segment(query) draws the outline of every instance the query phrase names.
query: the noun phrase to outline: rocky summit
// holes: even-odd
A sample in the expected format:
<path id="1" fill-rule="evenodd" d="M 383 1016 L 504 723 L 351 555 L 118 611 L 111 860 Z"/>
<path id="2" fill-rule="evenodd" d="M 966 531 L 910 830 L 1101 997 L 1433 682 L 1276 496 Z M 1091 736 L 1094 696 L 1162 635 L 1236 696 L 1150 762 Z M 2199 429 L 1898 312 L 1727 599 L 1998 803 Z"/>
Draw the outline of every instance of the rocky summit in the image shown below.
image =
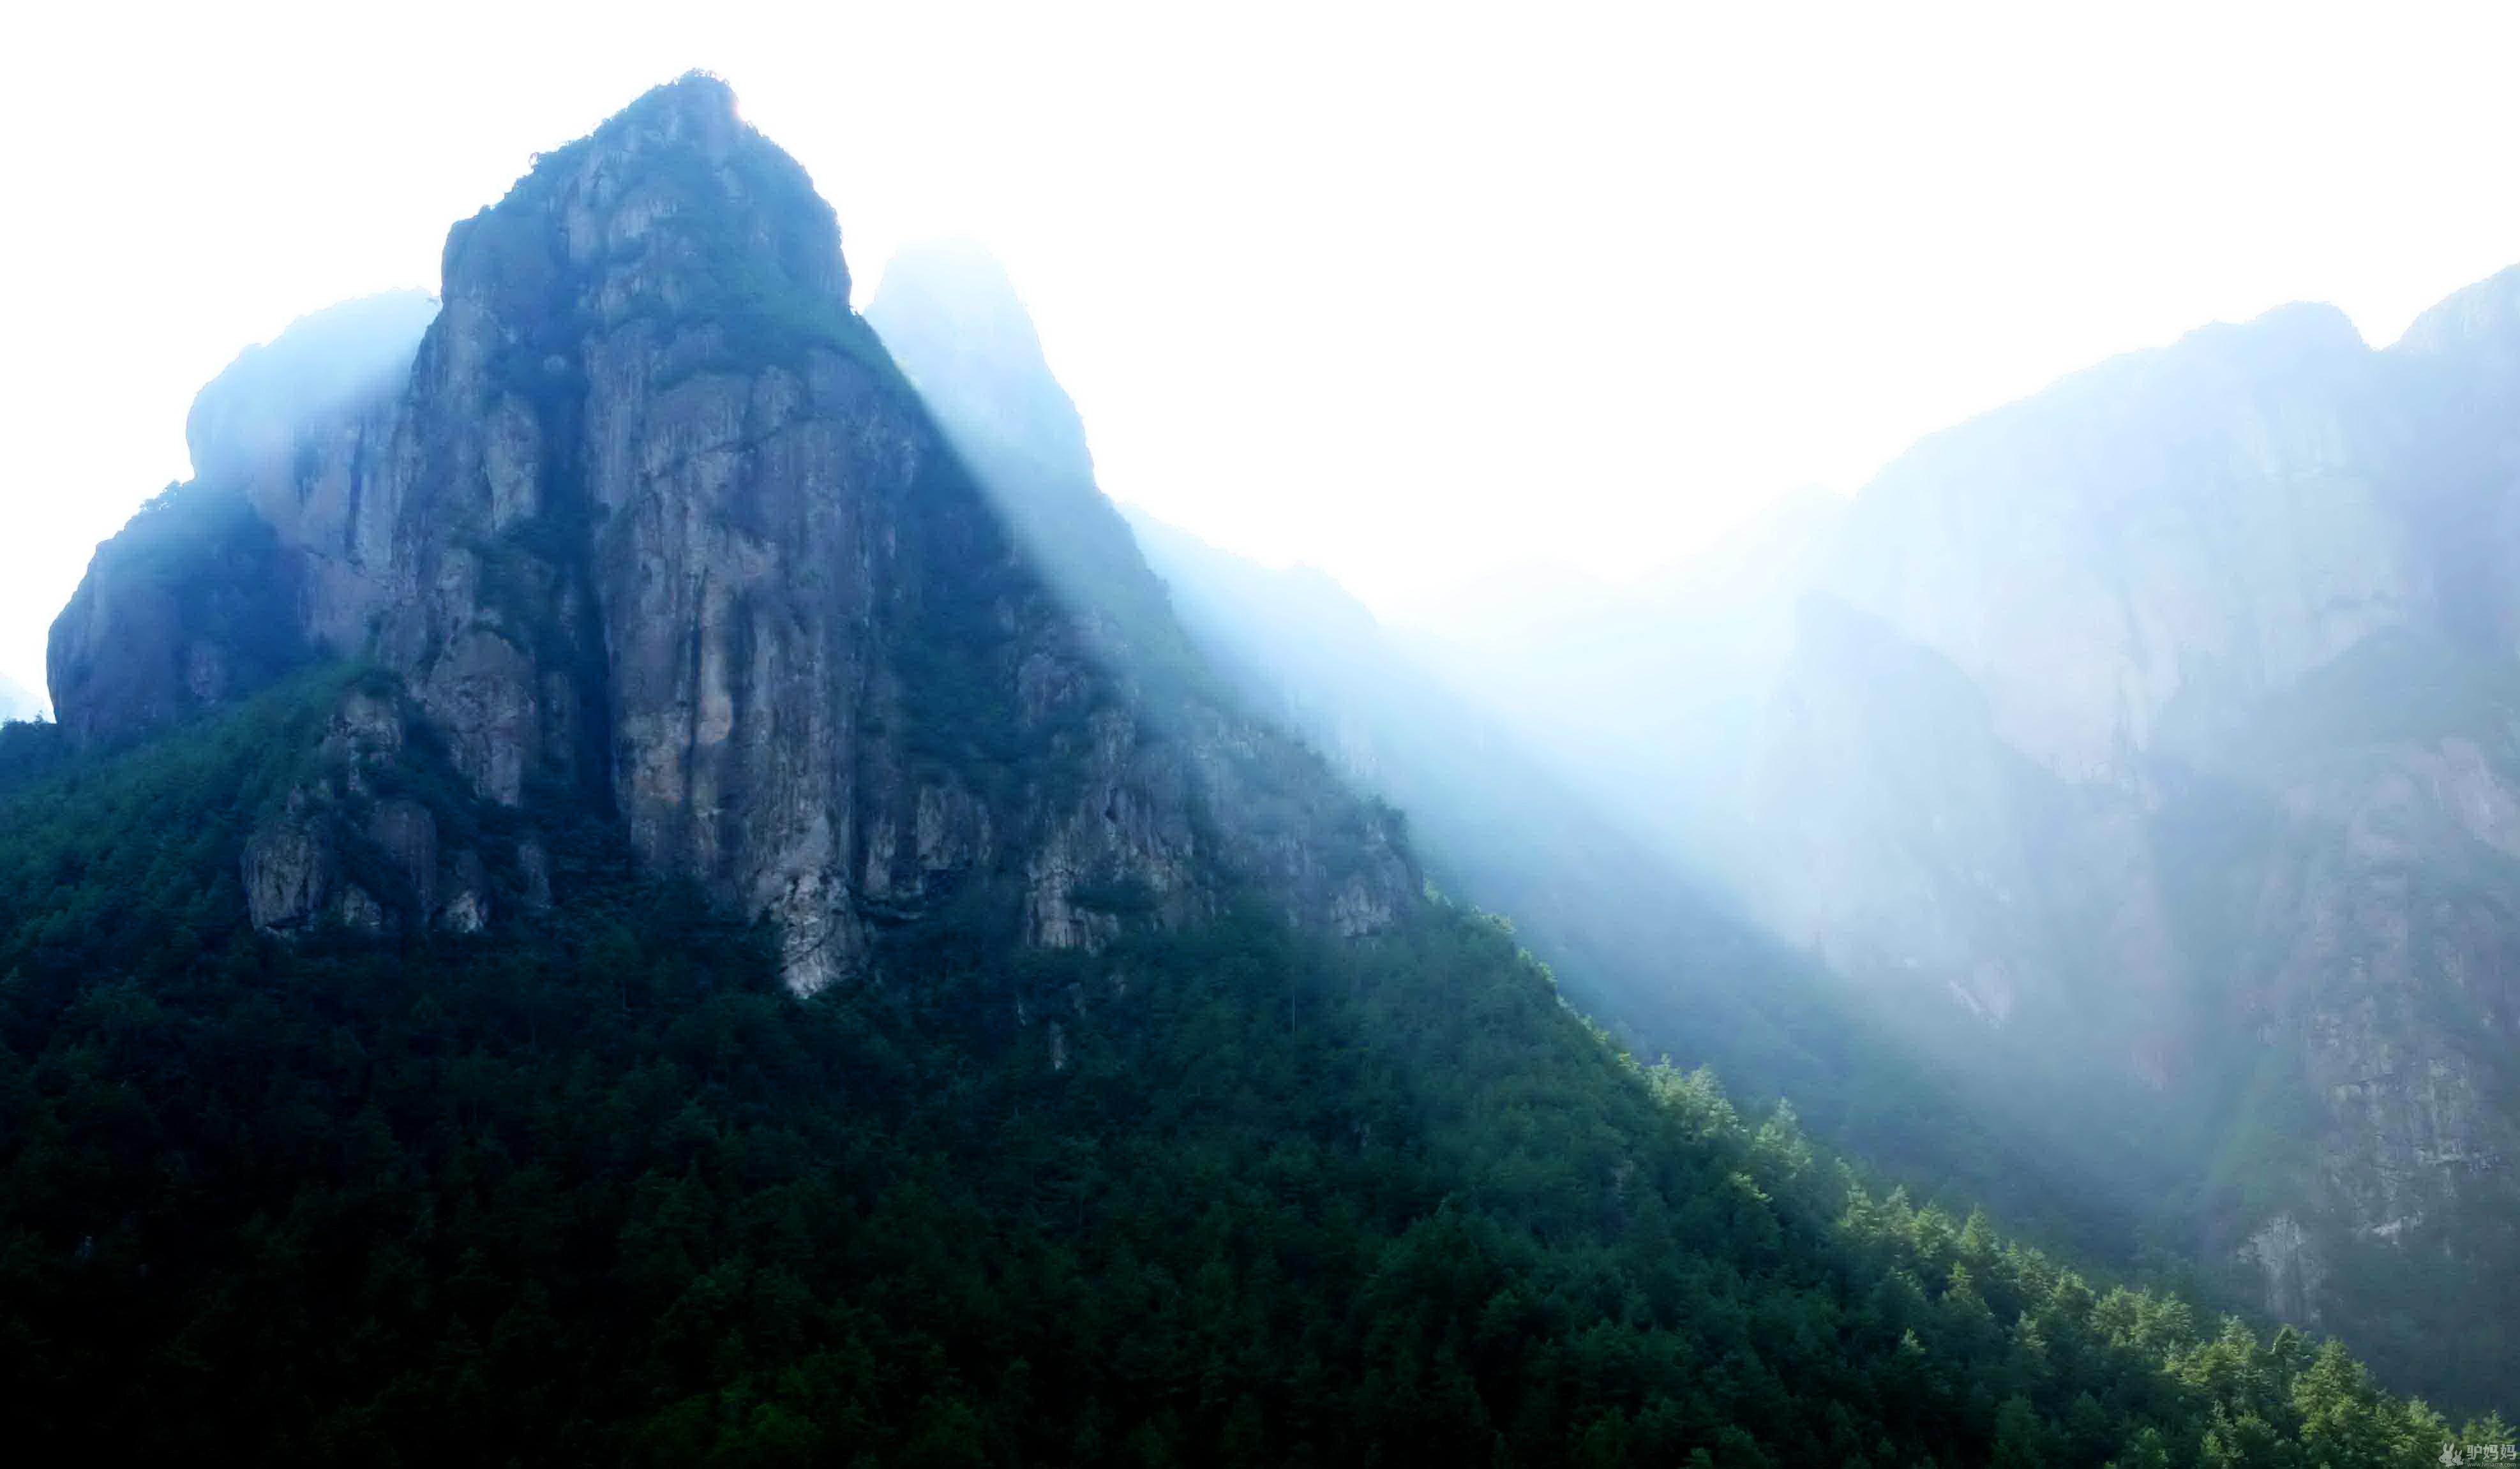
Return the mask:
<path id="1" fill-rule="evenodd" d="M 608 799 L 645 862 L 779 929 L 789 984 L 810 991 L 863 966 L 872 933 L 966 891 L 985 892 L 1037 946 L 1095 945 L 1138 911 L 1179 923 L 1251 883 L 1305 919 L 1351 932 L 1378 926 L 1418 892 L 1378 813 L 1338 797 L 1298 746 L 1192 688 L 1152 688 L 1133 653 L 1164 639 L 1160 593 L 1109 613 L 1112 586 L 1148 573 L 1105 556 L 1093 584 L 1055 586 L 1001 513 L 1024 486 L 986 484 L 851 306 L 834 215 L 794 161 L 740 119 L 728 87 L 698 73 L 654 90 L 583 140 L 542 156 L 506 198 L 449 232 L 436 312 L 396 297 L 334 309 L 246 356 L 202 392 L 190 423 L 196 473 L 105 545 L 51 636 L 50 678 L 60 721 L 83 739 L 112 741 L 244 695 L 309 658 L 365 659 L 399 678 L 432 735 L 482 796 L 529 812 L 542 793 Z M 257 839 L 245 860 L 257 923 L 287 930 L 342 902 L 381 922 L 376 895 L 333 891 L 302 810 Z M 420 892 L 464 890 L 419 840 L 402 840 Z M 462 861 L 536 865 L 532 843 Z"/>

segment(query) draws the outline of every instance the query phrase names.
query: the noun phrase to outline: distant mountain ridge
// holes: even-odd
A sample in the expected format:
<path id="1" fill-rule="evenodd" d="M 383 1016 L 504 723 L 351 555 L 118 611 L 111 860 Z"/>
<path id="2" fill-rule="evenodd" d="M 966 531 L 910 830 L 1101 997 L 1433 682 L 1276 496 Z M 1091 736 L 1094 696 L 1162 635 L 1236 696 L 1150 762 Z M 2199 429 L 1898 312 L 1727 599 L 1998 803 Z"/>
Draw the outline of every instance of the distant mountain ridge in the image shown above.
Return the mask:
<path id="1" fill-rule="evenodd" d="M 1614 622 L 1578 622 L 1538 658 L 1473 633 L 1433 656 L 1503 714 L 1544 706 L 1517 728 L 1738 892 L 1767 928 L 1883 1001 L 1929 1055 L 2012 1077 L 2022 1109 L 2123 1108 L 2193 1182 L 2156 1195 L 2164 1236 L 2204 1254 L 2279 1315 L 2343 1327 L 2377 1356 L 2475 1393 L 2508 1392 L 2520 1365 L 2507 1283 L 2519 1276 L 2520 1066 L 2513 1061 L 2520 872 L 2507 862 L 2520 767 L 2513 677 L 2520 640 L 2520 270 L 2452 295 L 2386 350 L 2367 348 L 2340 312 L 2302 305 L 2114 360 L 1921 441 L 1844 506 L 1622 600 Z M 1617 735 L 1572 728 L 1597 710 Z"/>
<path id="2" fill-rule="evenodd" d="M 4 676 L 0 676 L 0 722 L 33 719 L 44 710 L 45 704 L 41 697 L 18 685 Z"/>

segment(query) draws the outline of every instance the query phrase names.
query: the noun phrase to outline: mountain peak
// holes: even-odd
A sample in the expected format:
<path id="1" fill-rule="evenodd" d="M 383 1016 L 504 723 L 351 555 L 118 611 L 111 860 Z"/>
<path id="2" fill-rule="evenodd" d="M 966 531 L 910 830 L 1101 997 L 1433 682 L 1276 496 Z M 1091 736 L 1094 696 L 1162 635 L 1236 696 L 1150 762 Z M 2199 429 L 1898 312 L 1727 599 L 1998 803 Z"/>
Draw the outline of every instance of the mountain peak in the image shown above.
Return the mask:
<path id="1" fill-rule="evenodd" d="M 760 136 L 742 120 L 737 95 L 730 84 L 713 73 L 697 68 L 649 89 L 597 126 L 590 134 L 569 144 L 535 155 L 533 173 L 540 173 L 547 164 L 590 149 L 652 148 L 662 145 L 686 147 L 708 153 L 721 153 L 743 135 Z"/>
<path id="2" fill-rule="evenodd" d="M 499 201 L 450 230 L 443 262 L 444 298 L 496 297 L 512 309 L 529 295 L 575 283 L 584 306 L 614 322 L 645 314 L 671 319 L 741 304 L 764 321 L 846 318 L 850 285 L 835 215 L 796 159 L 741 119 L 732 88 L 712 74 L 695 71 L 650 91 L 580 139 L 535 156 L 532 168 Z"/>
<path id="3" fill-rule="evenodd" d="M 1020 470 L 1090 483 L 1094 471 L 1081 416 L 1050 367 L 1031 314 L 1003 263 L 985 246 L 970 240 L 946 240 L 906 246 L 889 260 L 866 317 L 967 451 L 988 461 L 1013 454 L 1025 461 Z"/>
<path id="4" fill-rule="evenodd" d="M 397 290 L 343 301 L 296 319 L 268 342 L 248 347 L 197 394 L 186 423 L 187 443 L 197 478 L 227 480 L 245 474 L 286 443 L 300 425 L 325 416 L 346 402 L 398 385 L 427 328 L 439 310 L 436 299 L 420 290 Z"/>
<path id="5" fill-rule="evenodd" d="M 2458 289 L 2420 314 L 2403 335 L 2394 350 L 2416 356 L 2442 355 L 2480 341 L 2520 337 L 2520 264 Z"/>
<path id="6" fill-rule="evenodd" d="M 652 88 L 615 114 L 615 121 L 635 120 L 640 123 L 674 128 L 711 129 L 742 124 L 736 91 L 725 79 L 705 69 L 695 68 Z"/>
<path id="7" fill-rule="evenodd" d="M 1081 430 L 1001 272 L 956 276 L 1032 351 L 991 383 L 1028 452 L 972 465 L 850 306 L 836 220 L 794 160 L 737 117 L 725 83 L 697 73 L 650 93 L 579 141 L 544 155 L 504 198 L 450 232 L 440 311 L 397 387 L 289 434 L 248 482 L 188 486 L 104 548 L 54 633 L 55 702 L 81 735 L 127 734 L 248 693 L 310 655 L 363 659 L 398 680 L 474 794 L 533 824 L 544 807 L 615 817 L 648 869 L 691 879 L 726 910 L 777 924 L 786 977 L 800 992 L 878 965 L 883 935 L 951 901 L 1041 948 L 1098 947 L 1133 925 L 1188 923 L 1249 885 L 1278 894 L 1289 912 L 1351 932 L 1389 922 L 1419 891 L 1398 841 L 1290 742 L 1199 696 L 1188 675 L 1150 694 L 1112 652 L 1187 645 L 1133 544 L 1092 485 Z M 311 859 L 303 821 L 252 849 Z M 936 298 L 927 313 L 951 348 L 961 308 Z M 267 906 L 254 921 L 287 932 L 309 916 Z"/>
<path id="8" fill-rule="evenodd" d="M 1028 309 L 1005 265 L 984 244 L 966 238 L 948 238 L 903 245 L 886 264 L 869 312 L 880 324 L 888 319 L 908 324 L 914 317 L 945 320 L 964 333 L 979 332 L 991 338 L 991 345 L 1012 348 L 1026 365 L 1043 362 L 1038 334 Z"/>
<path id="9" fill-rule="evenodd" d="M 2313 347 L 2359 353 L 2366 349 L 2359 329 L 2345 311 L 2330 302 L 2294 300 L 2272 307 L 2244 323 L 2204 327 L 2189 336 L 2211 336 L 2226 333 L 2255 340 L 2272 340 L 2298 347 Z"/>

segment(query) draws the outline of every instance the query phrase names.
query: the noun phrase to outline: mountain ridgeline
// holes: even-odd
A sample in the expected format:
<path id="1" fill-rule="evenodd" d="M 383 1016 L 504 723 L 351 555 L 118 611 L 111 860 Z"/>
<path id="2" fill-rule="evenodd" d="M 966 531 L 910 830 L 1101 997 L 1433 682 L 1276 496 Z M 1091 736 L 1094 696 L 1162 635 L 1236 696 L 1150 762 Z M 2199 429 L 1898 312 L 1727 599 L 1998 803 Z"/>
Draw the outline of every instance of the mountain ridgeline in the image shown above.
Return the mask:
<path id="1" fill-rule="evenodd" d="M 1806 1140 L 1788 1107 L 1745 1119 L 1706 1074 L 1638 1066 L 1575 1010 L 1501 923 L 1427 894 L 1396 810 L 1349 786 L 1200 645 L 1095 482 L 1082 429 L 1008 289 L 966 290 L 970 255 L 906 260 L 858 318 L 833 218 L 797 165 L 740 120 L 724 84 L 694 74 L 645 96 L 449 235 L 439 305 L 385 297 L 310 319 L 205 388 L 191 423 L 196 470 L 103 547 L 52 636 L 53 724 L 0 726 L 0 1398 L 25 1456 L 399 1463 L 2421 1464 L 2512 1436 L 2490 1415 L 2462 1428 L 2377 1386 L 2344 1350 L 2082 1276 L 1987 1224 L 1873 1187 Z"/>

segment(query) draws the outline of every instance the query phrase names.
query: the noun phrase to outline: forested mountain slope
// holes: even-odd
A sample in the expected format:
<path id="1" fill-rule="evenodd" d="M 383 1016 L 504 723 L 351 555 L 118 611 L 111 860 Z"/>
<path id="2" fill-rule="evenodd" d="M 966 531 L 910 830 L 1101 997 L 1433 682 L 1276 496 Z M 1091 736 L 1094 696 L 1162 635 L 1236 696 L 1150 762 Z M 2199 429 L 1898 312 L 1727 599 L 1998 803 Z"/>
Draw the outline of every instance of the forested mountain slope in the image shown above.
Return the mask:
<path id="1" fill-rule="evenodd" d="M 1262 903 L 1179 931 L 1137 922 L 1100 952 L 1039 950 L 943 913 L 891 931 L 882 982 L 793 995 L 771 945 L 686 887 L 647 880 L 609 815 L 538 813 L 549 868 L 486 873 L 494 916 L 481 932 L 371 934 L 338 923 L 286 942 L 247 920 L 241 853 L 289 793 L 324 779 L 426 808 L 440 830 L 496 850 L 519 818 L 475 796 L 388 676 L 319 671 L 115 757 L 68 755 L 51 727 L 9 728 L 0 806 L 0 1393 L 29 1461 L 175 1452 L 267 1462 L 1391 1463 L 2176 1463 L 2429 1464 L 2450 1439 L 2434 1415 L 2376 1391 L 2340 1348 L 2200 1322 L 2185 1306 L 2094 1287 L 1983 1224 L 1856 1191 L 1781 1120 L 1741 1121 L 1708 1081 L 1627 1064 L 1486 921 L 1428 908 L 1369 941 L 1308 934 Z M 347 860 L 390 892 L 394 855 L 359 841 Z M 414 736 L 396 747 L 338 736 L 385 728 L 382 710 Z"/>

